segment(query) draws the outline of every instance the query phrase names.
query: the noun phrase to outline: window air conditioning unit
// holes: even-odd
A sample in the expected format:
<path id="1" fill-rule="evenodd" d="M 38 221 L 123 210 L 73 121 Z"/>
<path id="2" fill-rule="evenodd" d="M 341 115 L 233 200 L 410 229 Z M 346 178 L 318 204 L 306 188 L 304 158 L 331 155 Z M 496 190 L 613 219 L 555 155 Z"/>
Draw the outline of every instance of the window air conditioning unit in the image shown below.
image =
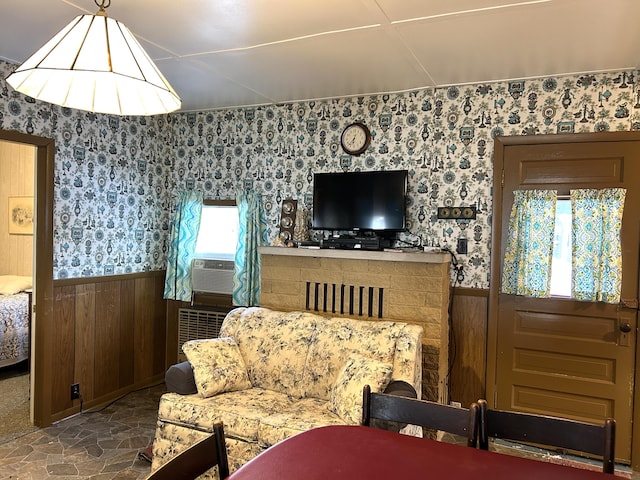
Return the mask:
<path id="1" fill-rule="evenodd" d="M 193 292 L 208 293 L 227 294 L 232 295 L 233 288 L 234 261 L 209 259 L 194 259 L 192 265 L 192 288 Z"/>

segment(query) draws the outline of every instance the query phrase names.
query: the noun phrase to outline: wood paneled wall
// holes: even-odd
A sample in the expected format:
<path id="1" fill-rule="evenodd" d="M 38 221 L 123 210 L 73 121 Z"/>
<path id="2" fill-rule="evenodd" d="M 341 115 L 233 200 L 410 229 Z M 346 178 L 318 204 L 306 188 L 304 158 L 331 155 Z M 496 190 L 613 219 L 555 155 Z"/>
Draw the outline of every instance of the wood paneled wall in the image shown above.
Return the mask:
<path id="1" fill-rule="evenodd" d="M 0 275 L 20 275 L 31 276 L 33 264 L 33 235 L 24 235 L 8 234 L 8 196 L 34 196 L 34 172 L 36 151 L 35 146 L 3 141 L 0 144 L 0 246 Z"/>
<path id="2" fill-rule="evenodd" d="M 79 382 L 84 408 L 102 404 L 134 389 L 154 384 L 163 380 L 165 371 L 166 327 L 166 302 L 163 298 L 164 271 L 128 275 L 54 281 L 53 324 L 51 377 L 52 376 L 51 408 L 53 421 L 66 417 L 79 411 L 80 401 L 70 399 L 70 385 Z"/>
<path id="3" fill-rule="evenodd" d="M 456 288 L 453 292 L 450 337 L 450 357 L 451 361 L 450 386 L 450 400 L 461 402 L 466 407 L 480 398 L 485 398 L 487 330 L 488 318 L 488 290 L 463 288 Z"/>

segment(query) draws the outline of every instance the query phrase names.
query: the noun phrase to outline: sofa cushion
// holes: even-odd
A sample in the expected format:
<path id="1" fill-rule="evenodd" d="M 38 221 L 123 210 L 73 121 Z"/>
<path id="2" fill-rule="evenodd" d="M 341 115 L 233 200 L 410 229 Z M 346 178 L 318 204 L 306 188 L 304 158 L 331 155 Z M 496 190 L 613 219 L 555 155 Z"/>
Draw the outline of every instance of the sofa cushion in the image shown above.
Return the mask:
<path id="1" fill-rule="evenodd" d="M 346 360 L 351 354 L 359 354 L 381 362 L 393 364 L 397 338 L 402 330 L 403 324 L 385 321 L 366 321 L 335 317 L 319 321 L 318 333 L 310 349 L 304 373 L 305 396 L 329 400 L 338 375 Z"/>
<path id="2" fill-rule="evenodd" d="M 315 398 L 303 398 L 295 402 L 285 410 L 271 415 L 261 420 L 259 428 L 258 437 L 259 444 L 265 448 L 269 447 L 291 436 L 313 428 L 329 425 L 342 425 L 346 422 L 336 414 L 329 409 L 330 404 L 327 401 Z"/>
<path id="3" fill-rule="evenodd" d="M 201 431 L 194 429 L 189 426 L 178 425 L 166 422 L 159 422 L 153 444 L 153 458 L 151 471 L 155 471 L 178 453 L 184 450 L 198 441 L 210 436 L 209 432 Z M 263 451 L 262 447 L 255 443 L 235 439 L 225 435 L 230 472 L 234 471 Z M 218 480 L 218 476 L 211 475 L 212 469 L 199 477 L 198 480 L 211 479 Z"/>
<path id="4" fill-rule="evenodd" d="M 236 325 L 233 330 L 233 334 L 245 361 L 250 381 L 253 386 L 267 389 L 297 397 L 304 396 L 304 390 L 302 386 L 304 369 L 310 344 L 315 336 L 317 320 L 323 318 L 307 312 L 282 312 L 259 308 L 247 308 L 235 321 Z"/>
<path id="5" fill-rule="evenodd" d="M 197 390 L 201 397 L 209 397 L 220 393 L 246 389 L 251 387 L 244 361 L 236 342 L 231 338 L 213 338 L 215 339 L 193 340 L 186 342 L 183 346 L 183 350 L 193 369 Z"/>
<path id="6" fill-rule="evenodd" d="M 347 422 L 356 424 L 360 422 L 362 414 L 363 387 L 368 384 L 373 392 L 382 392 L 390 382 L 393 368 L 392 363 L 384 363 L 355 354 L 350 356 L 338 375 L 331 397 L 331 410 Z"/>
<path id="7" fill-rule="evenodd" d="M 214 420 L 223 420 L 226 436 L 256 443 L 258 439 L 258 430 L 261 419 L 286 410 L 291 406 L 292 402 L 287 395 L 272 391 L 259 388 L 248 388 L 250 389 L 219 394 L 208 398 L 203 398 L 198 395 L 181 395 L 174 393 L 163 394 L 160 401 L 158 417 L 160 421 L 166 421 L 177 424 L 188 425 L 196 429 L 212 432 Z"/>

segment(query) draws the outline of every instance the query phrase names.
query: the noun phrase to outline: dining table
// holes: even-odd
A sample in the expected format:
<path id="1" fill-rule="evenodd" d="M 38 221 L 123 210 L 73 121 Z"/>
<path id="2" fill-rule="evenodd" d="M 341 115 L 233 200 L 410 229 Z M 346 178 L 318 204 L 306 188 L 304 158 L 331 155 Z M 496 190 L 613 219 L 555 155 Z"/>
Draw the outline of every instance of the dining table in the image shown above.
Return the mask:
<path id="1" fill-rule="evenodd" d="M 321 480 L 431 479 L 464 480 L 471 479 L 514 480 L 604 480 L 612 476 L 601 471 L 596 471 L 492 451 L 482 450 L 452 443 L 407 435 L 371 427 L 352 425 L 339 425 L 315 428 L 292 436 L 269 448 L 242 466 L 230 475 L 229 480 Z"/>

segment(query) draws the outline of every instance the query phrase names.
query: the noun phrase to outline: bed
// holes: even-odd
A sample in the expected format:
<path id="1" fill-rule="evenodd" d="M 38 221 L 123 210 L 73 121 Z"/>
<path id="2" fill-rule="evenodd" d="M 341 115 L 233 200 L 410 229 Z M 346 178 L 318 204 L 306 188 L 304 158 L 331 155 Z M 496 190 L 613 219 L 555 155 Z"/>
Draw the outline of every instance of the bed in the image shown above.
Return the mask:
<path id="1" fill-rule="evenodd" d="M 5 275 L 0 275 L 0 367 L 12 365 L 28 359 L 30 351 L 31 298 L 32 278 L 27 276 Z"/>

